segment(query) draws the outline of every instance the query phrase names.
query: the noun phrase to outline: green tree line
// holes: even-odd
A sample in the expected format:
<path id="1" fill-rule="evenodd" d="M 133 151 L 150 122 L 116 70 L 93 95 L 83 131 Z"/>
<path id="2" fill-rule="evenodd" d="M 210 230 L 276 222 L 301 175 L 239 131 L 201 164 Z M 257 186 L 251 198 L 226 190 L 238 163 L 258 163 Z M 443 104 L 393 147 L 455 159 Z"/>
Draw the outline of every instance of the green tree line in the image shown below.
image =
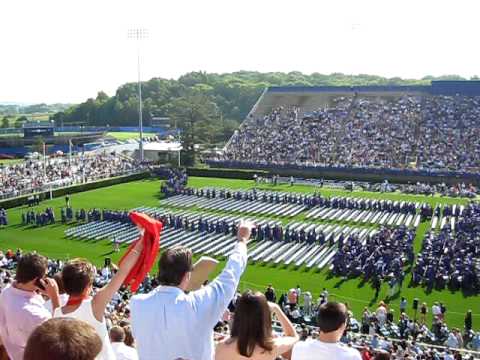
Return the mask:
<path id="1" fill-rule="evenodd" d="M 203 143 L 212 144 L 225 142 L 248 113 L 264 89 L 270 86 L 348 86 L 371 85 L 427 85 L 432 80 L 466 80 L 457 75 L 448 75 L 440 77 L 427 76 L 421 79 L 402 79 L 398 77 L 388 78 L 372 75 L 348 75 L 340 73 L 326 74 L 314 73 L 309 75 L 298 72 L 283 73 L 279 72 L 264 73 L 245 71 L 221 74 L 201 72 L 192 72 L 181 76 L 178 80 L 158 78 L 153 78 L 142 83 L 142 92 L 144 124 L 150 126 L 152 117 L 170 117 L 172 122 L 181 130 L 183 135 L 184 149 L 191 149 L 193 158 L 193 144 Z M 109 126 L 136 126 L 138 119 L 137 83 L 126 83 L 118 88 L 114 96 L 109 96 L 101 90 L 95 98 L 90 98 L 80 104 L 72 106 L 51 116 L 57 126 L 66 125 Z"/>

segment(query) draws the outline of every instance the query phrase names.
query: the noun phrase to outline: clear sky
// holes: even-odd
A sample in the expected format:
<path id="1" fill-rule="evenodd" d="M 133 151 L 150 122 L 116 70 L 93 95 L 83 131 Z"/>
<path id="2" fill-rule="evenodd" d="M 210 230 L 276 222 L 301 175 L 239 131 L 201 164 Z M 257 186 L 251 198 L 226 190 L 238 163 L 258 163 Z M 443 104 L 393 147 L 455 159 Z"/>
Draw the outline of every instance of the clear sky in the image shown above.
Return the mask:
<path id="1" fill-rule="evenodd" d="M 324 73 L 341 72 L 351 74 L 361 73 L 418 78 L 428 75 L 458 74 L 467 77 L 480 74 L 480 0 L 435 1 L 425 0 L 287 0 L 171 0 L 118 0 L 0 0 L 0 102 L 80 102 L 102 90 L 112 96 L 118 86 L 129 81 L 136 81 L 136 42 L 127 38 L 127 29 L 141 27 L 149 29 L 149 38 L 142 42 L 142 78 L 160 77 L 175 78 L 189 71 L 230 72 L 239 70 L 320 72 Z"/>

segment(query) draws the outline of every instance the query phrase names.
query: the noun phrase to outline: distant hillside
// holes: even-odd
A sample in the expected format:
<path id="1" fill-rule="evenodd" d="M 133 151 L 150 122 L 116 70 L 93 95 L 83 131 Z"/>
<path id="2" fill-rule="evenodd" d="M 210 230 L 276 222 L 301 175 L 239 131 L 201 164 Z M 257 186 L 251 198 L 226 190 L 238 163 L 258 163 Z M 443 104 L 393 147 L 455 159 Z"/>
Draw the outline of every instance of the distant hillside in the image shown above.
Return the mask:
<path id="1" fill-rule="evenodd" d="M 47 104 L 43 103 L 39 104 L 27 104 L 23 103 L 3 102 L 5 103 L 0 102 L 0 115 L 13 115 L 28 114 L 50 114 L 59 112 L 70 108 L 74 104 L 59 104 L 61 103 L 53 104 Z"/>

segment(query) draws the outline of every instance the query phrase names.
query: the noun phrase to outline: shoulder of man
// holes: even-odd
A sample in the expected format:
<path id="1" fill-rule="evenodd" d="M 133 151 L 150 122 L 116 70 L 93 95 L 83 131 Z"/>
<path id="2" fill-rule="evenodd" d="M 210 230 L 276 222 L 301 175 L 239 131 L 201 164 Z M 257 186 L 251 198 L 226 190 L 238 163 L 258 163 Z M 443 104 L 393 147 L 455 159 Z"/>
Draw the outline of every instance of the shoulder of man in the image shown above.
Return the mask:
<path id="1" fill-rule="evenodd" d="M 304 341 L 300 341 L 295 344 L 293 348 L 292 357 L 293 360 L 302 359 L 304 354 L 310 354 L 315 353 L 315 349 L 321 348 L 322 347 L 322 343 L 317 340 L 313 339 L 308 339 Z"/>
<path id="2" fill-rule="evenodd" d="M 361 359 L 361 355 L 359 351 L 356 349 L 345 344 L 341 343 L 339 343 L 339 347 L 343 349 L 344 352 L 345 350 L 346 359 Z"/>

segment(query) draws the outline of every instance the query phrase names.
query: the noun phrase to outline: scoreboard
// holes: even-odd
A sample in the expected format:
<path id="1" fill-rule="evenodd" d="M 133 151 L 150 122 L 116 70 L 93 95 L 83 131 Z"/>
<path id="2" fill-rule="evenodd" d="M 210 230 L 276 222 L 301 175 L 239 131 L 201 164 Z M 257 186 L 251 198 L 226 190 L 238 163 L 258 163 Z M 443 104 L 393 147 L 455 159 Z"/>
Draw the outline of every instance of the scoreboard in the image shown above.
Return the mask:
<path id="1" fill-rule="evenodd" d="M 54 123 L 48 122 L 28 122 L 23 125 L 24 138 L 33 138 L 37 136 L 48 137 L 53 137 L 54 135 Z"/>

